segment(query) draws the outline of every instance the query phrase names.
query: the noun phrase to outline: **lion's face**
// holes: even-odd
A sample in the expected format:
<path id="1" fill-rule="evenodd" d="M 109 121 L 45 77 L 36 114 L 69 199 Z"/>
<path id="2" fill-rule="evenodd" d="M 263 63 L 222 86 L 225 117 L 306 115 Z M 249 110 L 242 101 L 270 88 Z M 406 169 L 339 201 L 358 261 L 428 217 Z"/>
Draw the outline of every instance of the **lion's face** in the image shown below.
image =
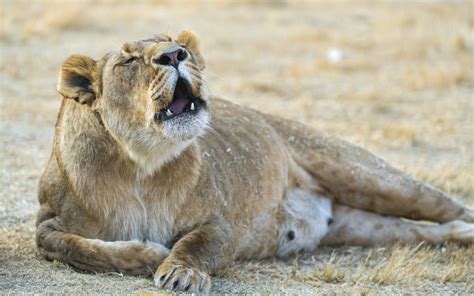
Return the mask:
<path id="1" fill-rule="evenodd" d="M 156 38 L 124 44 L 120 50 L 113 53 L 109 56 L 102 73 L 102 79 L 103 87 L 99 110 L 102 110 L 104 120 L 109 121 L 109 127 L 121 138 L 132 142 L 134 136 L 129 134 L 129 125 L 133 125 L 136 132 L 145 133 L 150 133 L 171 141 L 179 141 L 192 139 L 203 132 L 208 122 L 208 100 L 201 76 L 202 65 L 196 61 L 195 56 L 200 54 L 186 47 L 186 41 L 178 39 L 174 41 L 164 35 Z M 139 140 L 144 140 L 142 133 Z"/>
<path id="2" fill-rule="evenodd" d="M 199 51 L 197 38 L 189 32 L 183 32 L 174 40 L 167 36 L 162 35 L 149 39 L 126 43 L 120 49 L 110 53 L 98 62 L 83 56 L 72 56 L 62 67 L 58 90 L 66 97 L 73 98 L 77 101 L 88 105 L 99 113 L 105 126 L 111 134 L 125 149 L 132 159 L 147 165 L 157 166 L 171 157 L 178 154 L 197 137 L 203 134 L 209 122 L 209 101 L 201 75 L 205 63 Z M 157 154 L 154 159 L 150 159 L 150 154 Z"/>

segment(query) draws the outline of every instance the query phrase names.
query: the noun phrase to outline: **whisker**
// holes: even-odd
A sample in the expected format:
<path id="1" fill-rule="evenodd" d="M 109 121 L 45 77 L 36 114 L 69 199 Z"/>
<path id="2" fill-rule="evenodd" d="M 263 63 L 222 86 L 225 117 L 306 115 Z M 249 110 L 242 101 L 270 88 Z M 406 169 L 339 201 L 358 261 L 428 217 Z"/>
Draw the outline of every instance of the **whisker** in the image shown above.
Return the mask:
<path id="1" fill-rule="evenodd" d="M 197 70 L 193 69 L 188 69 L 188 72 L 191 73 L 195 73 L 201 75 L 201 72 Z"/>
<path id="2" fill-rule="evenodd" d="M 195 78 L 195 80 L 201 81 L 202 79 L 202 77 L 194 73 L 189 72 L 190 75 Z"/>
<path id="3" fill-rule="evenodd" d="M 161 92 L 162 89 L 165 84 L 163 83 L 157 87 L 153 92 L 151 96 L 152 99 L 154 99 L 155 95 L 160 92 Z"/>
<path id="4" fill-rule="evenodd" d="M 160 75 L 157 76 L 153 81 L 151 86 L 149 87 L 153 89 L 156 85 L 158 83 L 159 83 L 165 74 L 165 72 L 161 72 Z"/>
<path id="5" fill-rule="evenodd" d="M 203 74 L 207 77 L 211 79 L 213 81 L 220 81 L 220 82 L 224 81 L 221 77 L 210 71 L 206 69 L 207 70 L 204 70 Z"/>
<path id="6" fill-rule="evenodd" d="M 187 63 L 187 65 L 186 66 L 196 71 L 200 71 L 200 69 L 198 67 L 191 63 Z"/>
<path id="7" fill-rule="evenodd" d="M 155 79 L 154 78 L 150 86 L 150 89 L 154 89 L 158 82 L 157 76 Z"/>
<path id="8" fill-rule="evenodd" d="M 152 90 L 154 89 L 156 84 L 157 84 L 157 81 L 156 76 L 152 81 L 150 85 L 149 89 Z"/>

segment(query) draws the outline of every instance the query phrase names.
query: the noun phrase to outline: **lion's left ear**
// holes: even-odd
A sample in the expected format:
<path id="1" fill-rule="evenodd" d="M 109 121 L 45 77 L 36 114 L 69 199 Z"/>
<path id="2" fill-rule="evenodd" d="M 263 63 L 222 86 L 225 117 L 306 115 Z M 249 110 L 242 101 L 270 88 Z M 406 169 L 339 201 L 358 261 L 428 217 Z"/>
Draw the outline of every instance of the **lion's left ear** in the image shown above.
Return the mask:
<path id="1" fill-rule="evenodd" d="M 183 31 L 178 35 L 176 40 L 178 44 L 179 44 L 189 50 L 193 57 L 196 63 L 200 70 L 203 70 L 205 67 L 205 62 L 200 52 L 200 45 L 196 35 L 193 33 L 189 31 Z"/>
<path id="2" fill-rule="evenodd" d="M 98 71 L 97 62 L 91 58 L 83 55 L 75 55 L 68 58 L 61 67 L 57 89 L 62 96 L 66 98 L 73 99 L 82 104 L 86 104 L 90 105 L 95 99 L 98 93 L 97 84 Z"/>

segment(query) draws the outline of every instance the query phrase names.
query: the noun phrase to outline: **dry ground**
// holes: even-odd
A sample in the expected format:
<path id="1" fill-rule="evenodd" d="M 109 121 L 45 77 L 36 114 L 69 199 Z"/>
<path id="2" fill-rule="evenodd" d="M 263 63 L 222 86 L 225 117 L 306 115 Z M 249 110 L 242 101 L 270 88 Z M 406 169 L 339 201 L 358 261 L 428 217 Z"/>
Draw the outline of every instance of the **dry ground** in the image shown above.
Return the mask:
<path id="1" fill-rule="evenodd" d="M 62 264 L 47 262 L 37 256 L 33 243 L 37 181 L 49 154 L 59 99 L 54 89 L 61 61 L 73 53 L 83 53 L 97 57 L 127 41 L 141 38 L 165 31 L 175 33 L 182 29 L 192 29 L 201 36 L 204 54 L 208 61 L 207 78 L 212 92 L 238 103 L 300 121 L 364 146 L 401 168 L 443 189 L 470 206 L 474 206 L 473 125 L 474 61 L 474 1 L 429 2 L 314 1 L 285 3 L 273 1 L 221 1 L 199 4 L 183 1 L 146 1 L 132 5 L 132 1 L 28 1 L 0 0 L 1 91 L 0 96 L 0 293 L 78 293 L 125 294 L 154 289 L 149 279 L 122 276 L 118 274 L 94 275 L 77 273 Z M 293 257 L 286 261 L 274 260 L 241 263 L 219 275 L 213 282 L 213 292 L 328 294 L 474 294 L 474 248 L 451 245 L 432 247 L 422 245 L 417 247 L 362 248 L 358 247 L 324 248 L 311 255 Z"/>

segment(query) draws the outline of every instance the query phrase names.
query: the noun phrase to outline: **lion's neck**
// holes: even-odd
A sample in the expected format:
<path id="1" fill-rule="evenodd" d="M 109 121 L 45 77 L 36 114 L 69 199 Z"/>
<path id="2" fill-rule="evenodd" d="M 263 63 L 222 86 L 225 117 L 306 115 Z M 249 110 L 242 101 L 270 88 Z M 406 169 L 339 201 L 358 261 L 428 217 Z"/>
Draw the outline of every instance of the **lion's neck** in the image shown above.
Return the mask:
<path id="1" fill-rule="evenodd" d="M 164 143 L 149 150 L 145 151 L 141 151 L 135 150 L 129 147 L 125 146 L 125 152 L 131 161 L 136 164 L 136 173 L 139 178 L 143 178 L 151 176 L 155 174 L 168 163 L 181 157 L 185 150 L 187 150 L 192 145 L 196 145 L 193 140 L 189 140 L 177 143 Z"/>

